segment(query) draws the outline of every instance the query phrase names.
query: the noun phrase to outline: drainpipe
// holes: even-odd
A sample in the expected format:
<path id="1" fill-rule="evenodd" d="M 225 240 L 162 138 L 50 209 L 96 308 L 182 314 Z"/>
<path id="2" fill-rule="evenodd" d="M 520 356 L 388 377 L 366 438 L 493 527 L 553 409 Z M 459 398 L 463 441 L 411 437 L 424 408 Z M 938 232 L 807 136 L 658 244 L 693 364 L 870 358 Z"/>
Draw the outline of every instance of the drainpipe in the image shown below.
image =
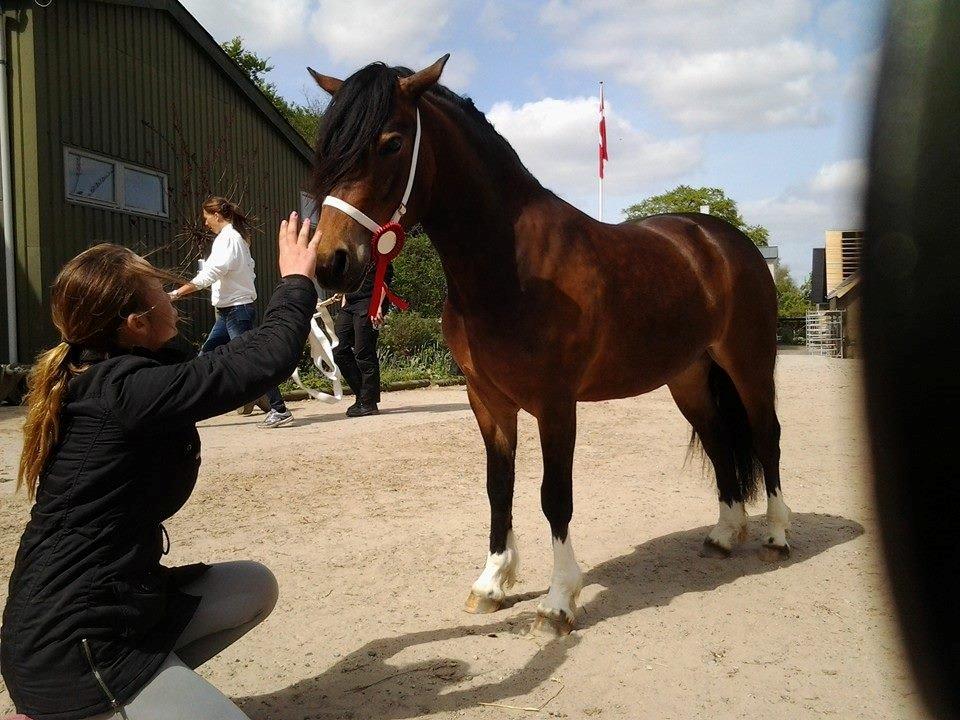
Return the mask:
<path id="1" fill-rule="evenodd" d="M 0 181 L 2 187 L 3 226 L 5 257 L 6 316 L 7 326 L 9 364 L 18 363 L 18 334 L 16 292 L 16 266 L 13 215 L 13 195 L 12 191 L 8 99 L 9 99 L 6 21 L 5 12 L 0 18 Z M 0 12 L 4 12 L 6 3 L 0 3 Z"/>

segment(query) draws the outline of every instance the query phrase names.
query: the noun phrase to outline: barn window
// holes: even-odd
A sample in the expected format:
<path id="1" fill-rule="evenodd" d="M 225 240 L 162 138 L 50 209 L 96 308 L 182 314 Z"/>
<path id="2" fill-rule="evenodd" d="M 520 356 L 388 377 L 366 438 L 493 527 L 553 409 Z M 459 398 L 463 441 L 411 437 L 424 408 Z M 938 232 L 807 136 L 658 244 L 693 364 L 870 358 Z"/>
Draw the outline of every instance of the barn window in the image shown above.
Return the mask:
<path id="1" fill-rule="evenodd" d="M 105 159 L 72 151 L 66 151 L 65 158 L 66 192 L 69 198 L 92 203 L 116 206 L 116 164 Z"/>
<path id="2" fill-rule="evenodd" d="M 130 213 L 168 218 L 167 187 L 167 176 L 162 173 L 108 157 L 73 148 L 64 148 L 65 193 L 68 200 L 76 203 L 93 205 Z"/>
<path id="3" fill-rule="evenodd" d="M 167 216 L 166 177 L 159 173 L 125 166 L 123 174 L 124 180 L 123 205 L 125 209 L 163 217 Z"/>

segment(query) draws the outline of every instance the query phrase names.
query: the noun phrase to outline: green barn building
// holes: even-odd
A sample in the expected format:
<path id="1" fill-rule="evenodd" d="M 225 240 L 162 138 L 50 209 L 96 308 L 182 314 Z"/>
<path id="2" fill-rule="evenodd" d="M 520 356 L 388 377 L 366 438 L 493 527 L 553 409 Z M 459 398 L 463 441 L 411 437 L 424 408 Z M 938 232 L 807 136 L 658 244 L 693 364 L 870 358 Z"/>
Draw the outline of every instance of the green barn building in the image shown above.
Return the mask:
<path id="1" fill-rule="evenodd" d="M 4 289 L 0 296 L 0 362 L 28 362 L 58 339 L 49 317 L 49 287 L 65 261 L 95 243 L 107 241 L 127 245 L 159 265 L 192 275 L 197 266 L 200 204 L 209 193 L 230 196 L 258 221 L 252 242 L 260 300 L 265 302 L 278 279 L 275 233 L 278 220 L 295 208 L 304 213 L 309 198 L 301 191 L 313 159 L 312 149 L 197 21 L 175 0 L 17 0 L 1 2 L 3 79 L 0 96 L 0 139 L 3 145 L 2 224 L 4 244 L 0 274 Z M 181 304 L 190 321 L 183 331 L 197 341 L 213 322 L 206 293 Z"/>

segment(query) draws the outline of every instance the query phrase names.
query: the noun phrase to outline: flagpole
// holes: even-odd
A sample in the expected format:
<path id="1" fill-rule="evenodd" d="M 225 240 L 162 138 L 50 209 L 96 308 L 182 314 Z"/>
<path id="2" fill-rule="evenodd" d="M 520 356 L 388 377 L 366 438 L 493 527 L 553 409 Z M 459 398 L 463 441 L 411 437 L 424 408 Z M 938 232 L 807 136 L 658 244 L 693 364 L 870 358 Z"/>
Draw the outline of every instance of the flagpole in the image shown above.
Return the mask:
<path id="1" fill-rule="evenodd" d="M 598 221 L 603 222 L 603 173 L 599 172 L 599 192 L 598 215 Z M 599 81 L 600 94 L 601 117 L 603 112 L 603 81 Z M 603 160 L 601 158 L 600 162 L 602 167 Z"/>
<path id="2" fill-rule="evenodd" d="M 599 204 L 598 219 L 601 223 L 603 220 L 603 178 L 599 178 Z"/>

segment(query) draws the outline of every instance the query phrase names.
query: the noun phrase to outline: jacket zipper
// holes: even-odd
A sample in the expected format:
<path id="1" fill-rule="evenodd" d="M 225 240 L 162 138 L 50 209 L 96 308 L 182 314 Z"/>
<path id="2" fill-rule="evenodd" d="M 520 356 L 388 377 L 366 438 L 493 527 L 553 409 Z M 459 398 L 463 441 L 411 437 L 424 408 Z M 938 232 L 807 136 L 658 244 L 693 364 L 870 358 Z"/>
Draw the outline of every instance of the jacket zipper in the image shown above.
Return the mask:
<path id="1" fill-rule="evenodd" d="M 95 663 L 91 652 L 88 640 L 82 637 L 81 642 L 87 660 L 96 680 L 104 692 L 112 707 L 115 713 L 119 713 L 122 717 L 126 717 L 122 710 L 122 706 L 108 687 Z"/>

